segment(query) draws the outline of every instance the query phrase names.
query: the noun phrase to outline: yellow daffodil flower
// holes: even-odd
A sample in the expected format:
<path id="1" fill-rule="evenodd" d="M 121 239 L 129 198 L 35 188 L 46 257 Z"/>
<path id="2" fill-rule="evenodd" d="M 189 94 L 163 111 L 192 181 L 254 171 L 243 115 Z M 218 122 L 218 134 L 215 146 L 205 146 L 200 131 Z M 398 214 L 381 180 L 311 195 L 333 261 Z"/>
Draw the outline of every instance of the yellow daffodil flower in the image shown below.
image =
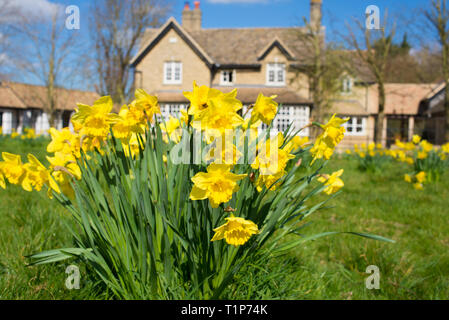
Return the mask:
<path id="1" fill-rule="evenodd" d="M 414 136 L 413 134 L 412 141 L 414 144 L 418 144 L 421 140 L 421 137 L 419 135 L 415 134 Z"/>
<path id="2" fill-rule="evenodd" d="M 111 113 L 113 105 L 112 100 L 108 95 L 95 101 L 93 106 L 90 106 L 82 104 L 78 104 L 78 108 L 72 118 L 74 121 L 79 122 L 82 126 L 79 133 L 81 136 L 85 135 L 89 137 L 100 138 L 106 137 L 109 133 L 110 125 L 120 120 L 120 118 L 117 114 Z"/>
<path id="3" fill-rule="evenodd" d="M 312 164 L 316 159 L 323 159 L 329 160 L 333 153 L 336 146 L 340 143 L 344 136 L 345 128 L 341 126 L 350 119 L 349 118 L 343 119 L 336 117 L 336 114 L 334 114 L 326 125 L 320 125 L 323 131 L 317 138 L 313 146 L 310 150 L 313 156 Z"/>
<path id="4" fill-rule="evenodd" d="M 409 174 L 405 174 L 404 176 L 404 180 L 409 183 L 412 183 L 412 179 L 410 175 Z"/>
<path id="5" fill-rule="evenodd" d="M 188 110 L 188 114 L 196 116 L 200 112 L 209 106 L 209 100 L 222 96 L 223 94 L 222 92 L 216 89 L 208 87 L 204 85 L 200 87 L 196 84 L 196 80 L 193 83 L 193 92 L 183 92 L 184 96 L 190 101 L 190 106 Z"/>
<path id="6" fill-rule="evenodd" d="M 427 176 L 426 172 L 422 171 L 420 172 L 415 176 L 418 182 L 421 183 L 425 182 L 426 180 L 426 176 Z"/>
<path id="7" fill-rule="evenodd" d="M 209 199 L 212 207 L 217 208 L 219 204 L 227 202 L 232 198 L 233 193 L 238 191 L 239 187 L 237 182 L 247 176 L 245 174 L 233 174 L 230 170 L 230 166 L 225 164 L 210 164 L 207 169 L 207 173 L 203 172 L 199 172 L 191 179 L 194 184 L 190 194 L 190 200 L 198 200 Z"/>
<path id="8" fill-rule="evenodd" d="M 324 183 L 325 186 L 328 186 L 323 190 L 326 194 L 330 195 L 337 192 L 338 191 L 344 186 L 344 183 L 339 177 L 343 174 L 344 170 L 342 169 L 333 173 L 329 176 L 322 176 L 317 179 L 319 182 Z"/>
<path id="9" fill-rule="evenodd" d="M 418 182 L 416 183 L 414 183 L 413 186 L 416 190 L 423 190 L 423 184 Z"/>
<path id="10" fill-rule="evenodd" d="M 228 222 L 223 225 L 213 230 L 215 233 L 211 241 L 215 241 L 225 239 L 226 243 L 236 246 L 243 245 L 249 240 L 252 235 L 259 233 L 258 226 L 254 222 L 232 215 L 224 219 Z"/>
<path id="11" fill-rule="evenodd" d="M 279 148 L 284 144 L 284 139 L 283 135 L 280 131 L 274 140 L 268 138 L 265 142 L 258 145 L 258 149 L 259 153 L 255 159 L 254 163 L 250 166 L 254 169 L 259 169 L 262 176 L 263 175 L 275 175 L 281 171 L 283 171 L 286 166 L 288 161 L 296 156 L 289 153 L 290 146 L 288 144 L 283 148 Z M 277 151 L 277 154 L 272 153 L 272 151 Z"/>
<path id="12" fill-rule="evenodd" d="M 135 104 L 129 107 L 125 105 L 120 109 L 119 114 L 119 118 L 113 126 L 113 132 L 114 136 L 120 139 L 129 139 L 133 133 L 144 133 L 144 129 L 146 125 L 145 114 L 142 109 L 136 108 Z"/>
<path id="13" fill-rule="evenodd" d="M 271 191 L 273 191 L 277 189 L 277 187 L 281 185 L 282 181 L 280 179 L 288 173 L 284 170 L 282 170 L 272 175 L 266 175 L 260 174 L 256 182 L 256 188 L 260 193 L 263 189 L 263 185 L 264 186 Z"/>
<path id="14" fill-rule="evenodd" d="M 6 179 L 12 184 L 16 185 L 21 183 L 24 173 L 25 175 L 25 170 L 22 163 L 20 155 L 17 155 L 6 152 L 2 152 L 2 157 L 4 161 L 0 163 L 0 167 L 3 174 Z"/>
<path id="15" fill-rule="evenodd" d="M 424 159 L 428 157 L 428 154 L 427 153 L 423 151 L 419 151 L 417 155 L 418 159 Z"/>
<path id="16" fill-rule="evenodd" d="M 208 102 L 208 107 L 196 114 L 192 126 L 196 129 L 205 131 L 206 137 L 214 137 L 218 135 L 224 135 L 226 130 L 234 129 L 243 124 L 244 120 L 237 112 L 241 107 L 231 103 L 226 99 L 213 99 Z"/>
<path id="17" fill-rule="evenodd" d="M 444 153 L 448 153 L 449 155 L 449 143 L 444 144 L 441 148 L 441 149 Z"/>
<path id="18" fill-rule="evenodd" d="M 168 121 L 165 121 L 167 122 L 159 124 L 161 129 L 165 134 L 163 138 L 166 143 L 169 143 L 168 139 L 176 143 L 180 141 L 182 133 L 182 131 L 180 128 L 181 124 L 180 120 L 171 116 L 170 116 Z"/>
<path id="19" fill-rule="evenodd" d="M 268 125 L 270 124 L 276 115 L 278 107 L 278 103 L 273 100 L 278 96 L 274 95 L 270 97 L 266 97 L 261 92 L 258 96 L 251 113 L 251 122 L 253 123 L 259 120 Z"/>
<path id="20" fill-rule="evenodd" d="M 48 183 L 50 176 L 50 171 L 43 165 L 41 163 L 34 155 L 28 153 L 28 160 L 29 162 L 24 165 L 26 172 L 22 182 L 22 188 L 27 191 L 32 192 L 33 188 L 37 191 L 41 190 L 44 184 Z"/>
<path id="21" fill-rule="evenodd" d="M 78 158 L 80 157 L 80 138 L 78 134 L 73 134 L 68 127 L 58 130 L 54 128 L 49 129 L 52 140 L 47 146 L 47 152 L 51 153 L 60 152 L 67 154 L 71 154 Z"/>
<path id="22" fill-rule="evenodd" d="M 307 136 L 303 137 L 298 136 L 294 136 L 287 144 L 284 149 L 288 151 L 288 152 L 295 151 L 309 143 L 309 139 Z"/>
<path id="23" fill-rule="evenodd" d="M 433 145 L 427 141 L 426 140 L 422 140 L 420 144 L 423 151 L 427 153 L 428 153 L 433 150 Z"/>
<path id="24" fill-rule="evenodd" d="M 138 134 L 134 133 L 132 133 L 130 137 L 126 139 L 122 139 L 121 142 L 124 150 L 125 156 L 129 157 L 130 155 L 133 159 L 140 151 L 140 145 L 138 137 Z M 145 141 L 145 135 L 141 134 L 139 135 L 141 136 L 143 144 Z"/>
<path id="25" fill-rule="evenodd" d="M 142 89 L 137 89 L 135 92 L 135 106 L 139 108 L 145 112 L 145 115 L 147 119 L 148 119 L 151 123 L 155 114 L 159 114 L 161 113 L 157 97 L 155 96 L 150 95 L 147 93 Z"/>

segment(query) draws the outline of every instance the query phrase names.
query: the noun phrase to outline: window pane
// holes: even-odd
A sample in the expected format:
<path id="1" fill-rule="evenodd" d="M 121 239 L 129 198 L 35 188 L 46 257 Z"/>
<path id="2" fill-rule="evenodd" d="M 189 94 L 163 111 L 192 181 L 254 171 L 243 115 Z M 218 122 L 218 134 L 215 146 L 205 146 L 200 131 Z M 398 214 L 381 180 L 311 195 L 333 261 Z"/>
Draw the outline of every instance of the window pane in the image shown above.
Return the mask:
<path id="1" fill-rule="evenodd" d="M 180 76 L 181 71 L 180 68 L 180 63 L 175 63 L 175 67 L 174 80 L 179 81 L 180 79 L 181 74 Z"/>
<path id="2" fill-rule="evenodd" d="M 284 75 L 283 70 L 279 70 L 278 73 L 278 77 L 277 82 L 283 82 L 284 80 Z"/>
<path id="3" fill-rule="evenodd" d="M 172 68 L 171 63 L 167 63 L 166 66 L 166 80 L 169 80 L 169 82 L 172 78 Z"/>

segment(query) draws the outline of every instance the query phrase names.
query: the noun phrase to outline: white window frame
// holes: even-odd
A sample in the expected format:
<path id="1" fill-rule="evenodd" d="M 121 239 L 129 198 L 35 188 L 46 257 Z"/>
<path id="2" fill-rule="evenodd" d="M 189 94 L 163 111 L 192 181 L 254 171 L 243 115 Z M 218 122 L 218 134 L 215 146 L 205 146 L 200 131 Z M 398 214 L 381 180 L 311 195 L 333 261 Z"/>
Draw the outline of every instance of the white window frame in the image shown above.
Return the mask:
<path id="1" fill-rule="evenodd" d="M 266 84 L 272 86 L 285 86 L 286 82 L 286 67 L 285 63 L 281 63 L 276 62 L 272 63 L 267 63 L 266 68 Z M 270 73 L 274 71 L 274 76 L 273 81 L 270 81 Z M 279 78 L 279 72 L 282 72 L 282 78 L 280 81 Z"/>
<path id="2" fill-rule="evenodd" d="M 180 103 L 162 103 L 164 104 L 160 104 L 160 106 L 161 114 L 157 116 L 160 121 L 168 121 L 170 116 L 170 115 L 176 118 L 178 118 L 181 116 L 180 109 L 187 110 L 188 105 Z"/>
<path id="3" fill-rule="evenodd" d="M 234 85 L 236 80 L 236 74 L 235 70 L 222 70 L 220 73 L 220 85 L 225 86 L 227 86 Z M 229 81 L 227 77 L 224 76 L 230 73 L 232 73 L 232 81 Z"/>
<path id="4" fill-rule="evenodd" d="M 183 69 L 182 62 L 178 61 L 166 61 L 168 62 L 164 62 L 163 83 L 166 84 L 182 84 Z M 176 66 L 179 66 L 179 79 L 175 79 L 175 74 Z M 170 79 L 166 79 L 168 78 L 169 69 L 170 67 Z"/>
<path id="5" fill-rule="evenodd" d="M 306 105 L 283 105 L 279 108 L 278 113 L 273 120 L 272 133 L 275 134 L 281 131 L 277 129 L 285 129 L 290 124 L 292 124 L 291 132 L 295 132 L 300 129 L 303 128 L 298 134 L 298 136 L 310 136 L 309 128 L 305 128 L 309 124 L 310 120 L 310 106 Z M 242 109 L 242 113 L 245 114 L 245 119 L 251 118 L 251 109 L 247 113 L 248 106 L 244 105 Z M 262 123 L 259 128 L 262 130 L 266 130 L 268 126 Z"/>
<path id="6" fill-rule="evenodd" d="M 367 134 L 367 130 L 366 126 L 367 122 L 367 117 L 361 116 L 349 116 L 350 120 L 349 120 L 343 124 L 346 130 L 345 135 L 356 136 L 364 136 Z M 361 118 L 362 122 L 363 123 L 359 124 L 358 125 L 357 121 Z M 347 130 L 350 126 L 353 130 L 351 131 Z M 357 128 L 361 128 L 361 131 L 357 132 Z"/>
<path id="7" fill-rule="evenodd" d="M 347 76 L 343 78 L 342 81 L 341 93 L 344 94 L 348 94 L 352 93 L 353 85 L 353 80 L 351 77 Z"/>

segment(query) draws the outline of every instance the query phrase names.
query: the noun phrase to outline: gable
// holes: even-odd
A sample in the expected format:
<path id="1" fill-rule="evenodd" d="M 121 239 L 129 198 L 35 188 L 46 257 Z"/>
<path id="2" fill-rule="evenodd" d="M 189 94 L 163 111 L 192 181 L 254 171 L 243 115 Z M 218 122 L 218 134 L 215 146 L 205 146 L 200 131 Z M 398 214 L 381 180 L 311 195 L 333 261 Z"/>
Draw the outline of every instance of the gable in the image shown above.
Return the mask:
<path id="1" fill-rule="evenodd" d="M 257 60 L 263 60 L 274 48 L 278 49 L 287 59 L 291 61 L 295 60 L 294 54 L 292 53 L 280 39 L 276 38 L 273 41 L 260 52 L 257 58 Z"/>
<path id="2" fill-rule="evenodd" d="M 153 36 L 147 43 L 143 45 L 141 49 L 136 56 L 132 59 L 131 64 L 130 62 L 131 67 L 136 67 L 143 59 L 155 46 L 159 44 L 162 39 L 172 30 L 191 48 L 200 59 L 204 61 L 209 68 L 213 65 L 213 61 L 207 54 L 196 42 L 176 21 L 174 18 L 170 18 L 166 24 L 157 32 Z"/>

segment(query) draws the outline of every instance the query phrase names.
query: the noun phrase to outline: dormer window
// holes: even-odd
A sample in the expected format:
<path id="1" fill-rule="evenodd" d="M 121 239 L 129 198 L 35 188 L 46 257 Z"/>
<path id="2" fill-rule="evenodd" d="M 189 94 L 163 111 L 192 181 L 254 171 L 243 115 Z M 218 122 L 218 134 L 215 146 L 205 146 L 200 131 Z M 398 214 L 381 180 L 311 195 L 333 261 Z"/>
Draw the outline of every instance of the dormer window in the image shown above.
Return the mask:
<path id="1" fill-rule="evenodd" d="M 269 85 L 280 86 L 285 85 L 285 64 L 283 63 L 271 63 L 267 64 L 267 85 Z"/>
<path id="2" fill-rule="evenodd" d="M 347 94 L 352 93 L 353 81 L 350 77 L 345 77 L 342 79 L 342 83 L 341 92 Z"/>
<path id="3" fill-rule="evenodd" d="M 181 84 L 182 82 L 182 63 L 177 61 L 172 61 L 168 62 L 164 62 L 164 84 Z"/>
<path id="4" fill-rule="evenodd" d="M 233 85 L 235 81 L 235 70 L 223 70 L 222 72 L 221 70 L 220 85 L 224 86 Z"/>

